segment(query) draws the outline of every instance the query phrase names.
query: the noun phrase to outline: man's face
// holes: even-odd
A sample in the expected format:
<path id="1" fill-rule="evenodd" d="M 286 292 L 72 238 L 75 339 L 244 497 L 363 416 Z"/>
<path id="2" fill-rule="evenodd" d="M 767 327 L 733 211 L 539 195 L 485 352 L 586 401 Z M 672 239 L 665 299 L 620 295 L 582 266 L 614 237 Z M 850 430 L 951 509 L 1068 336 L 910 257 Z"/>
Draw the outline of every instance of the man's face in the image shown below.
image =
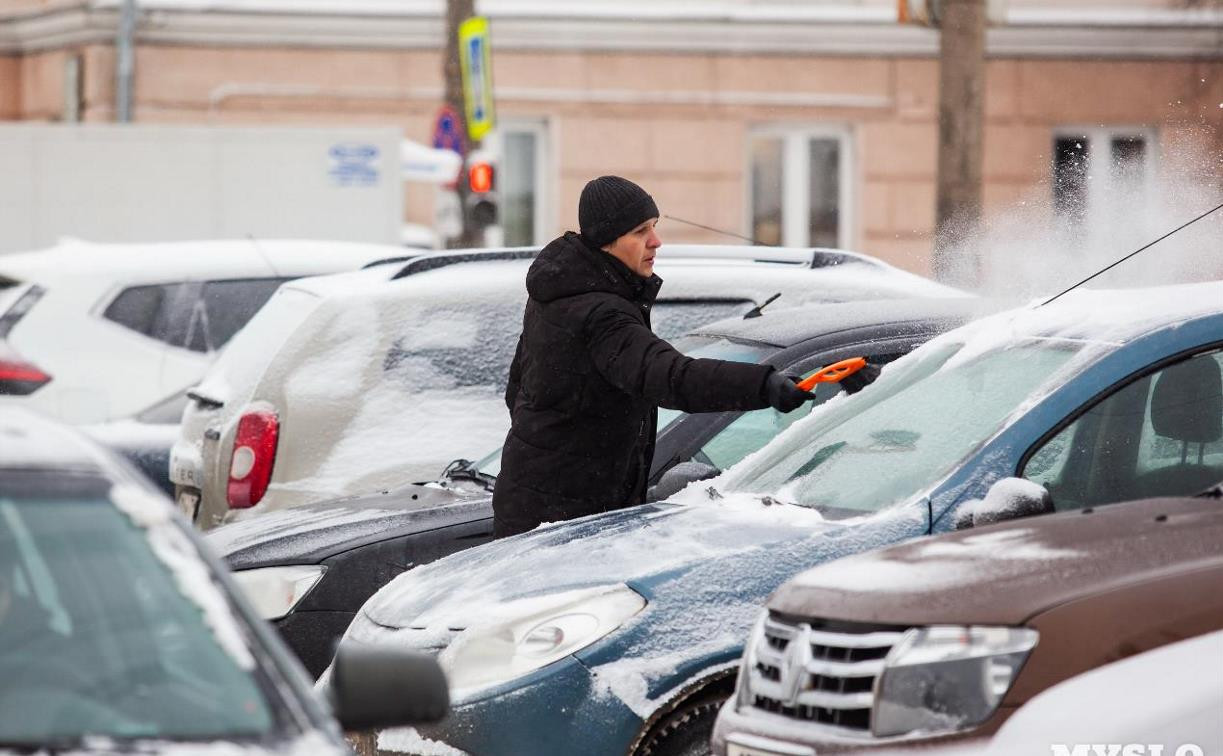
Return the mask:
<path id="1" fill-rule="evenodd" d="M 661 243 L 655 228 L 659 218 L 651 218 L 618 238 L 613 242 L 602 249 L 618 259 L 637 275 L 643 278 L 652 276 L 656 252 Z"/>

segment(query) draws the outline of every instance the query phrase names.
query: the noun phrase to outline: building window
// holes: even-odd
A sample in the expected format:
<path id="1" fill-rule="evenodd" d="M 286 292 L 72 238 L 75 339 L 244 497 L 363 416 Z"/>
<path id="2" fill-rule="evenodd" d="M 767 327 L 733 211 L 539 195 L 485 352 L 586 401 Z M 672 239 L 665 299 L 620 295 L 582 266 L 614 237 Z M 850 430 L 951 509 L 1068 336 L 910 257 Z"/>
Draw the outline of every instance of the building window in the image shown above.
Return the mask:
<path id="1" fill-rule="evenodd" d="M 548 144 L 546 123 L 526 121 L 502 123 L 498 133 L 500 157 L 497 189 L 499 196 L 500 225 L 503 233 L 503 243 L 508 246 L 527 246 L 541 243 L 548 234 L 546 209 L 548 197 L 547 172 Z"/>
<path id="2" fill-rule="evenodd" d="M 1095 209 L 1107 204 L 1111 206 L 1140 202 L 1153 172 L 1153 136 L 1148 130 L 1095 128 L 1078 130 L 1068 129 L 1055 132 L 1053 140 L 1053 204 L 1058 215 L 1069 221 L 1081 221 Z"/>
<path id="3" fill-rule="evenodd" d="M 749 207 L 751 211 L 749 234 L 758 242 L 771 245 L 841 247 L 848 246 L 850 223 L 849 139 L 846 131 L 834 129 L 762 129 L 751 134 L 749 146 Z"/>

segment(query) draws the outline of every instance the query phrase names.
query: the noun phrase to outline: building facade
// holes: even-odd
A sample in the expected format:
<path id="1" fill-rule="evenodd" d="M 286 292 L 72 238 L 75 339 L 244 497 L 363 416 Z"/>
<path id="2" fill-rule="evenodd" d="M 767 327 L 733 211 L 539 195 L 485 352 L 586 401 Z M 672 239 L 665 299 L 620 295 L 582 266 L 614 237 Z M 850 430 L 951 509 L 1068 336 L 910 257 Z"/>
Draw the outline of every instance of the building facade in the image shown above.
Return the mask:
<path id="1" fill-rule="evenodd" d="M 629 176 L 653 192 L 664 215 L 663 240 L 733 242 L 724 232 L 769 243 L 854 247 L 916 272 L 929 273 L 934 224 L 938 125 L 938 31 L 898 22 L 895 0 L 619 0 L 485 0 L 476 8 L 490 18 L 501 165 L 498 176 L 506 243 L 535 243 L 575 225 L 577 196 L 586 180 L 608 172 Z M 1145 186 L 1161 175 L 1183 171 L 1215 181 L 1223 170 L 1223 7 L 1216 0 L 1010 0 L 992 7 L 997 21 L 986 33 L 984 199 L 987 215 L 1024 202 L 1046 203 L 1052 215 L 1080 213 L 1100 190 L 1100 175 Z M 428 142 L 441 98 L 442 0 L 139 0 L 135 29 L 131 119 L 140 123 L 397 125 L 411 139 Z M 0 120 L 109 122 L 116 118 L 116 46 L 122 0 L 9 0 L 0 4 Z M 431 191 L 407 192 L 405 220 L 429 224 L 434 209 Z"/>

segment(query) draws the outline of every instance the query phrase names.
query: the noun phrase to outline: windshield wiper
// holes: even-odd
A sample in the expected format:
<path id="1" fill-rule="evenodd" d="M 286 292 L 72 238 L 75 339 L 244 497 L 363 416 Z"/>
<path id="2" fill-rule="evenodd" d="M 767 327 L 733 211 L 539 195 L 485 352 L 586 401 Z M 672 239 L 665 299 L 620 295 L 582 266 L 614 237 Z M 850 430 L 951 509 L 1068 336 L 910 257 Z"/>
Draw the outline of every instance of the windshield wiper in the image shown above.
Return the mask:
<path id="1" fill-rule="evenodd" d="M 495 488 L 496 477 L 473 468 L 473 461 L 464 459 L 456 459 L 447 465 L 442 474 L 443 478 L 450 480 L 461 480 L 479 483 L 486 491 L 491 491 Z"/>
<path id="2" fill-rule="evenodd" d="M 764 308 L 781 296 L 781 292 L 778 292 L 769 297 L 763 302 L 757 305 L 743 315 L 741 319 L 748 319 L 760 317 Z"/>

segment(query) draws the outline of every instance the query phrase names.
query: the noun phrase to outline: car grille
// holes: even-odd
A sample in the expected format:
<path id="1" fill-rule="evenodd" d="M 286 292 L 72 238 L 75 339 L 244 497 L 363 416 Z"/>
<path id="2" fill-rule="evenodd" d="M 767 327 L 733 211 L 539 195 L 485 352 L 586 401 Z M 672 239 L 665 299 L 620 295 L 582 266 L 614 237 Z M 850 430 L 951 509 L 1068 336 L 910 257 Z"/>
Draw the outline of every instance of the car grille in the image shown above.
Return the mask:
<path id="1" fill-rule="evenodd" d="M 754 650 L 754 663 L 748 672 L 749 702 L 755 708 L 800 721 L 816 722 L 862 732 L 870 731 L 874 683 L 883 669 L 884 660 L 891 648 L 900 641 L 906 628 L 893 626 L 863 625 L 799 619 L 771 613 Z"/>

